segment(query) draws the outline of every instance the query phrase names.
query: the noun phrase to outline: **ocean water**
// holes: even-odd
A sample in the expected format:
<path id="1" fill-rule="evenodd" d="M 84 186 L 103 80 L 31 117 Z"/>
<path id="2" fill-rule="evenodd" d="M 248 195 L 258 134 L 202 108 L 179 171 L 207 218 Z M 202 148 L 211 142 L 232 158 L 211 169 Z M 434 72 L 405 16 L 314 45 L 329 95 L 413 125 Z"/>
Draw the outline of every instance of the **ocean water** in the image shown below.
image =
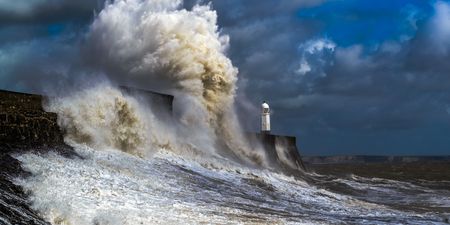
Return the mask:
<path id="1" fill-rule="evenodd" d="M 25 170 L 33 174 L 25 178 L 17 178 L 14 182 L 28 191 L 31 207 L 52 224 L 69 224 L 73 225 L 96 224 L 236 224 L 437 224 L 446 224 L 446 220 L 450 215 L 450 190 L 432 188 L 428 185 L 377 178 L 365 178 L 354 175 L 346 177 L 303 173 L 298 176 L 287 176 L 276 171 L 243 166 L 223 158 L 195 160 L 160 148 L 152 157 L 144 158 L 116 150 L 97 150 L 84 145 L 71 143 L 81 157 L 67 158 L 56 153 L 40 154 L 27 153 L 15 155 Z"/>

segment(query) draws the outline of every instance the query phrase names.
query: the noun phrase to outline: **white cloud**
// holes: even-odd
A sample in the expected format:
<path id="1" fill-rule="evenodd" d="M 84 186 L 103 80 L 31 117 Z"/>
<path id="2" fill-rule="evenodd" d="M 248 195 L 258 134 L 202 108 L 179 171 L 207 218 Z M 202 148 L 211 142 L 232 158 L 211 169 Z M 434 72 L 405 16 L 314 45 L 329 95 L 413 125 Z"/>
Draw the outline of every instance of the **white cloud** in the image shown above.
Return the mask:
<path id="1" fill-rule="evenodd" d="M 434 51 L 441 54 L 448 54 L 450 50 L 450 3 L 439 1 L 434 4 L 435 14 L 431 20 L 429 24 L 429 29 L 431 45 L 434 47 Z"/>
<path id="2" fill-rule="evenodd" d="M 300 45 L 299 49 L 301 52 L 301 57 L 299 65 L 296 71 L 297 74 L 304 75 L 308 73 L 314 73 L 320 76 L 326 76 L 322 68 L 327 65 L 332 64 L 332 56 L 335 50 L 336 45 L 333 41 L 326 39 L 317 39 L 315 40 L 311 40 L 305 43 Z"/>
<path id="3" fill-rule="evenodd" d="M 298 68 L 297 73 L 302 74 L 300 75 L 305 75 L 307 73 L 311 71 L 311 67 L 310 66 L 306 60 L 302 59 L 301 64 L 300 62 L 300 67 Z"/>
<path id="4" fill-rule="evenodd" d="M 319 40 L 315 40 L 309 41 L 303 45 L 301 47 L 311 54 L 314 54 L 322 51 L 326 49 L 330 49 L 328 50 L 334 51 L 336 44 L 330 40 L 326 39 L 317 39 Z"/>

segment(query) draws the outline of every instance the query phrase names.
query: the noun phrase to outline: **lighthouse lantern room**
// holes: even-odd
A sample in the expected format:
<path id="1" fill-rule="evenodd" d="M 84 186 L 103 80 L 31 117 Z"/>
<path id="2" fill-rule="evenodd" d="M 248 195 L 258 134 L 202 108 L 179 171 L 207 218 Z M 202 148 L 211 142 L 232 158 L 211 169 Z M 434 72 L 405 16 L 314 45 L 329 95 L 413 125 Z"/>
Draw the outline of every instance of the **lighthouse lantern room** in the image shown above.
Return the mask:
<path id="1" fill-rule="evenodd" d="M 261 109 L 261 133 L 265 134 L 269 134 L 270 132 L 270 110 L 269 105 L 265 102 L 267 101 L 263 101 Z"/>

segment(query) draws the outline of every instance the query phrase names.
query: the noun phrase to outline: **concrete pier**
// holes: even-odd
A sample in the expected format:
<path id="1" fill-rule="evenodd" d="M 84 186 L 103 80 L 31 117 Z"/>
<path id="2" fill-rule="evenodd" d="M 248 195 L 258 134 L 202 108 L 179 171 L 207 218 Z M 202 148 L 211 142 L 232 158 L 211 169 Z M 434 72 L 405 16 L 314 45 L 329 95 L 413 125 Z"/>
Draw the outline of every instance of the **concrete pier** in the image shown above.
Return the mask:
<path id="1" fill-rule="evenodd" d="M 294 172 L 295 171 L 302 171 L 306 170 L 305 166 L 303 162 L 296 143 L 296 137 L 292 136 L 286 136 L 264 133 L 247 133 L 247 137 L 251 144 L 254 146 L 262 145 L 261 146 L 266 154 L 266 158 L 269 163 L 269 166 L 286 171 Z"/>

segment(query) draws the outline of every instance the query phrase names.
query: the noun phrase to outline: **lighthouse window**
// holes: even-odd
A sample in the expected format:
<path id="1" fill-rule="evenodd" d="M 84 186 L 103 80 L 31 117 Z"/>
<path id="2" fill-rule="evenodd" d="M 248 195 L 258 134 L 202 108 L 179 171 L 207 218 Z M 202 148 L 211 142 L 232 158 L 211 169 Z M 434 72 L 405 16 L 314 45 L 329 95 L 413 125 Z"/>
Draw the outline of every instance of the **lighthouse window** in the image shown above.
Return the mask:
<path id="1" fill-rule="evenodd" d="M 269 113 L 269 108 L 264 108 L 263 111 L 265 113 Z"/>

